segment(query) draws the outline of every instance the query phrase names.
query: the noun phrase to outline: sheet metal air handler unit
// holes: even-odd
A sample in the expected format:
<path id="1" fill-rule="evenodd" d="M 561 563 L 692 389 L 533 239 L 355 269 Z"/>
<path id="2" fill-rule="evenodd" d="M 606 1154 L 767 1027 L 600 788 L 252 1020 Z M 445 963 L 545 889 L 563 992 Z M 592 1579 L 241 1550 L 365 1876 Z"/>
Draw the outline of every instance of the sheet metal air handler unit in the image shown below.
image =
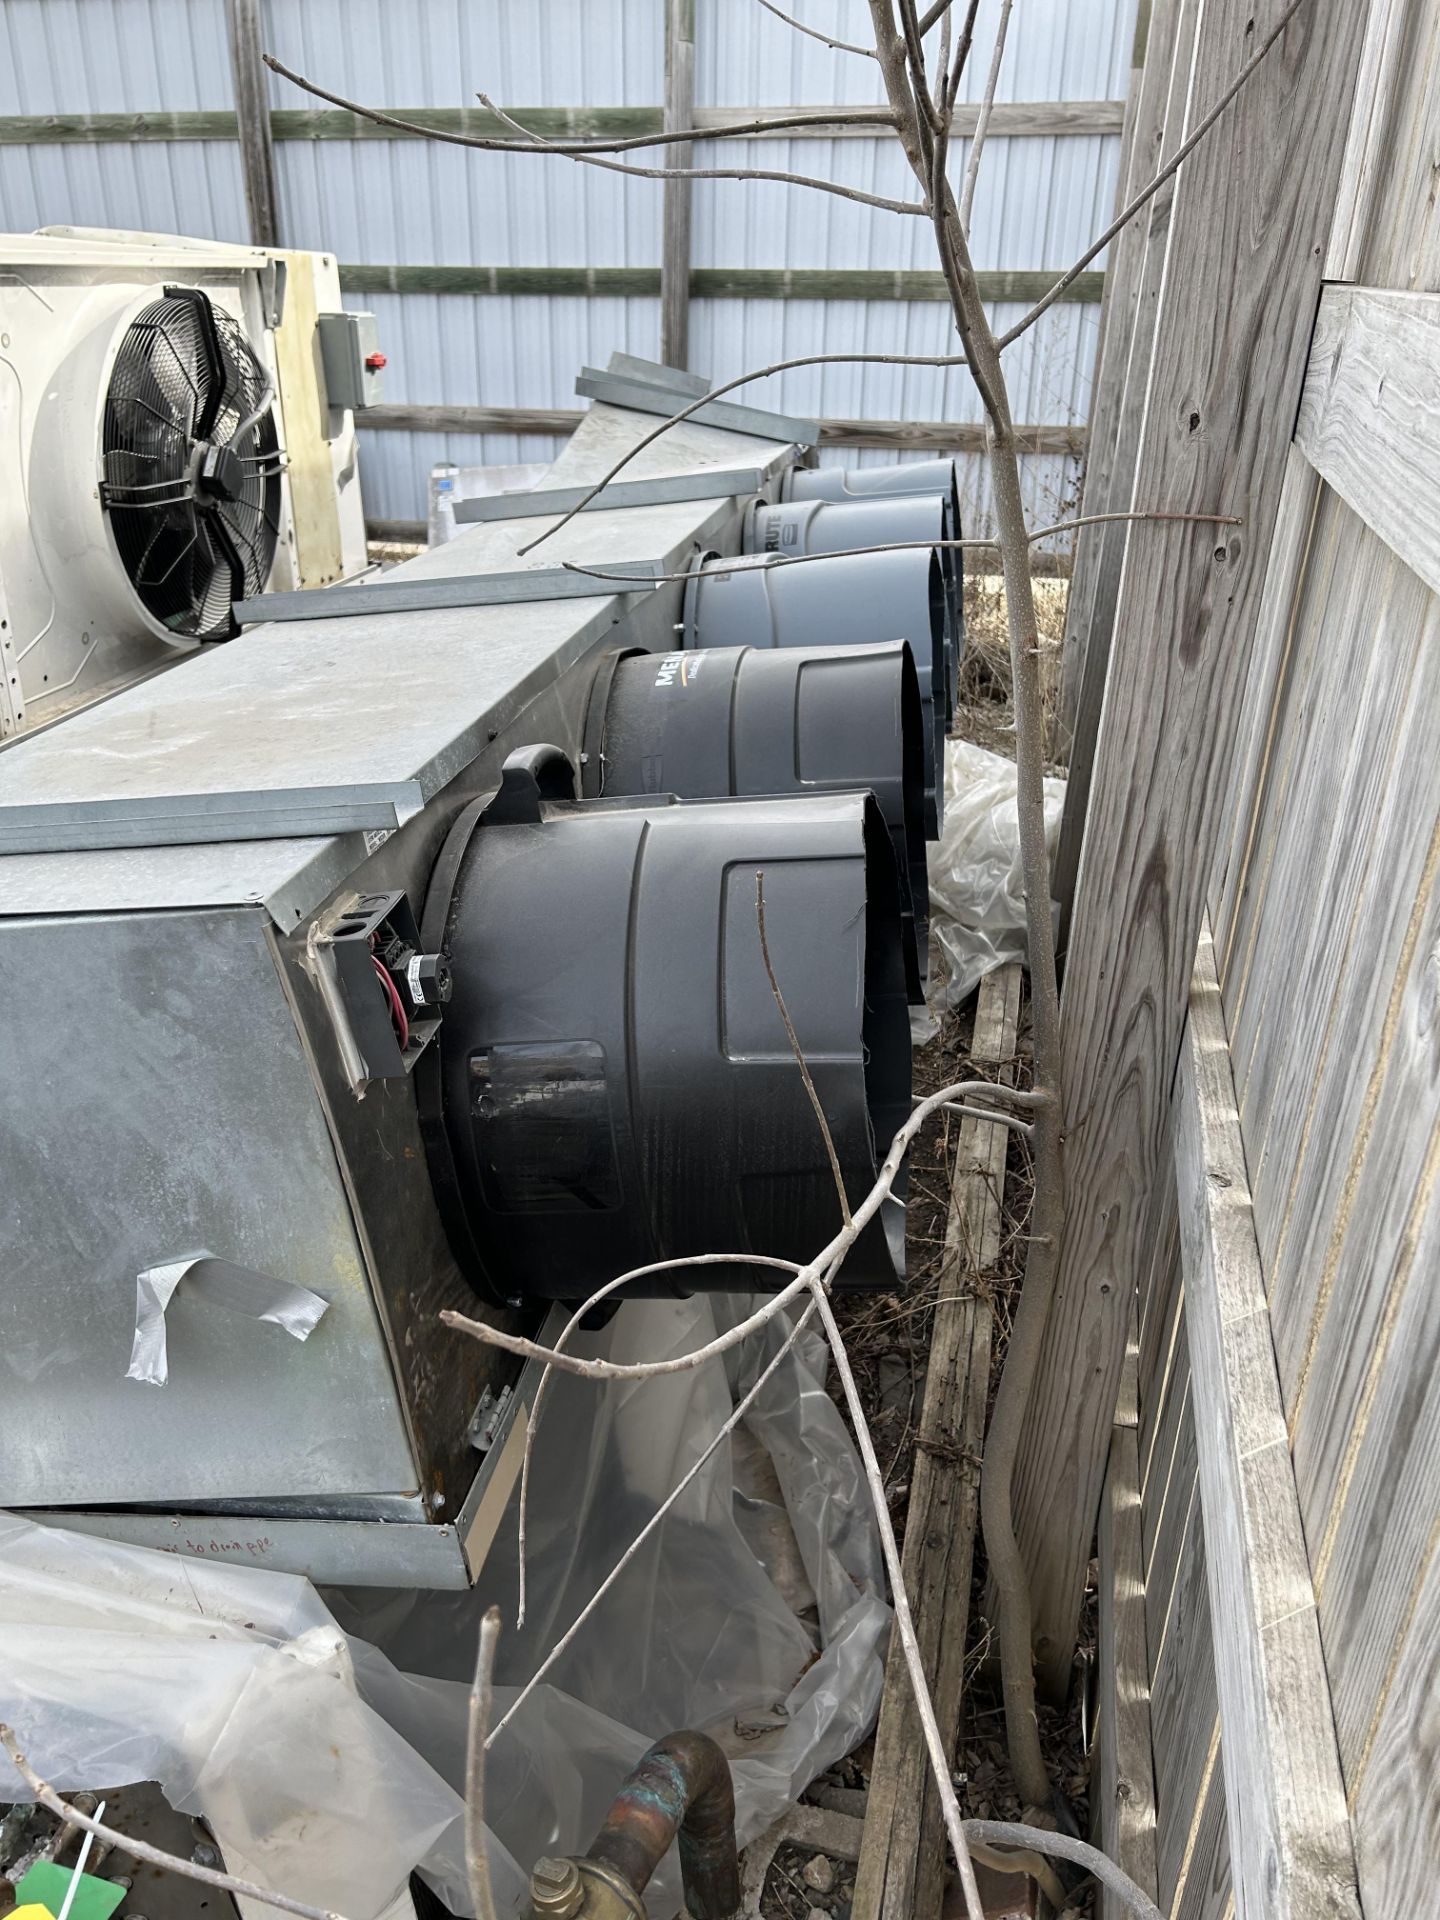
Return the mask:
<path id="1" fill-rule="evenodd" d="M 530 782 L 533 832 L 581 847 L 590 810 L 654 809 L 654 797 L 568 800 L 545 766 L 582 773 L 596 670 L 618 650 L 673 651 L 683 606 L 679 582 L 577 596 L 522 598 L 512 576 L 526 567 L 639 560 L 646 574 L 682 572 L 703 552 L 737 552 L 751 494 L 675 499 L 584 514 L 529 562 L 517 552 L 543 525 L 533 517 L 489 523 L 385 576 L 368 610 L 275 620 L 0 754 L 0 959 L 16 997 L 0 1035 L 1 1345 L 7 1414 L 0 1503 L 73 1527 L 186 1553 L 254 1560 L 335 1583 L 464 1587 L 482 1562 L 517 1478 L 531 1381 L 514 1361 L 441 1325 L 445 1307 L 533 1329 L 538 1314 L 507 1305 L 506 1261 L 467 1274 L 438 1199 L 423 1087 L 441 1071 L 446 1019 L 461 1001 L 426 901 L 459 821 Z M 865 1068 L 847 1178 L 863 1181 L 878 1135 L 898 1123 L 909 1093 L 869 1062 L 877 1033 L 892 1056 L 905 993 L 897 890 L 891 873 L 866 981 Z M 775 498 L 797 446 L 747 426 L 687 425 L 638 457 L 632 479 L 724 468 L 757 474 L 761 497 Z M 757 803 L 744 831 L 765 838 L 766 809 L 799 809 L 813 866 L 890 860 L 890 838 L 871 801 L 825 794 Z M 557 487 L 593 481 L 650 423 L 604 403 L 591 412 L 551 472 Z M 470 1181 L 471 1227 L 507 1210 L 482 1169 Z M 146 1319 L 161 1334 L 163 1384 L 135 1364 Z M 785 945 L 784 836 L 772 835 L 778 946 Z M 864 1250 L 868 1280 L 892 1274 L 894 1247 Z M 476 886 L 503 868 L 495 841 L 473 864 Z M 564 1088 L 584 1117 L 595 1088 L 583 1072 Z M 311 1320 L 291 1312 L 293 1287 L 311 1290 Z"/>

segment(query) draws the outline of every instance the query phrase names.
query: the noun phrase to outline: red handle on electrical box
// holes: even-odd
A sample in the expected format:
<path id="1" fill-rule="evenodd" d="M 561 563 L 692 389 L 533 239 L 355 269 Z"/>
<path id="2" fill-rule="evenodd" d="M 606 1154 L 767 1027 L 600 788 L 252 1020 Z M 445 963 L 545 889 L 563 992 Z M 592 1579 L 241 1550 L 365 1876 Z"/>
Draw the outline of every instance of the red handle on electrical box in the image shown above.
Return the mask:
<path id="1" fill-rule="evenodd" d="M 377 372 L 387 366 L 387 356 L 381 352 L 374 352 L 366 357 L 364 364 L 367 371 Z"/>

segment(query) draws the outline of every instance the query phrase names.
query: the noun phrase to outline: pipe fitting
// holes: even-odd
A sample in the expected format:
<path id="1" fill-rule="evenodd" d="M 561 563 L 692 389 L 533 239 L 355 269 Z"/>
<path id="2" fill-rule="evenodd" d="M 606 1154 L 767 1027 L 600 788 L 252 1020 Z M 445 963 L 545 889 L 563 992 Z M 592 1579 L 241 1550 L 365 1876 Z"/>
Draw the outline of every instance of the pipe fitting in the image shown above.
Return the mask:
<path id="1" fill-rule="evenodd" d="M 641 1895 L 673 1840 L 678 1839 L 686 1908 L 693 1920 L 731 1920 L 740 1905 L 739 1865 L 735 1838 L 733 1785 L 727 1756 L 709 1736 L 688 1730 L 667 1736 L 650 1748 L 625 1779 L 586 1856 L 570 1859 L 548 1856 L 536 1863 L 530 1883 L 535 1915 L 562 1920 L 647 1920 Z"/>

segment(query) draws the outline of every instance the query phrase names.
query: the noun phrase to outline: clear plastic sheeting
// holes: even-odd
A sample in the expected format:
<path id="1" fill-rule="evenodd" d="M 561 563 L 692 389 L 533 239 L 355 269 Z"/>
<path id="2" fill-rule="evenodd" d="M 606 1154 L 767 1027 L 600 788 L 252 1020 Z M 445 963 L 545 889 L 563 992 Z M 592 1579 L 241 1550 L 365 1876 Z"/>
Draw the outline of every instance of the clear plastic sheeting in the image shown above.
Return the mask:
<path id="1" fill-rule="evenodd" d="M 456 1912 L 470 1913 L 460 1833 L 467 1699 L 480 1615 L 494 1601 L 505 1619 L 497 1665 L 497 1720 L 657 1507 L 714 1436 L 782 1338 L 774 1323 L 723 1359 L 651 1381 L 598 1383 L 554 1375 L 533 1454 L 527 1622 L 514 1627 L 518 1569 L 514 1501 L 476 1590 L 464 1594 L 367 1589 L 321 1595 L 298 1577 L 154 1552 L 0 1517 L 0 1708 L 42 1774 L 63 1790 L 157 1779 L 178 1810 L 204 1814 L 232 1870 L 357 1920 L 377 1920 L 416 1864 Z M 583 1850 L 627 1769 L 656 1736 L 689 1724 L 714 1734 L 733 1759 L 741 1844 L 767 1826 L 809 1780 L 863 1738 L 878 1707 L 888 1626 L 877 1539 L 854 1449 L 824 1388 L 824 1345 L 807 1331 L 768 1385 L 747 1426 L 770 1458 L 799 1560 L 815 1597 L 816 1630 L 793 1614 L 738 1525 L 729 1444 L 724 1442 L 492 1747 L 486 1799 L 500 1909 L 524 1911 L 528 1867 L 541 1852 Z M 749 1309 L 750 1301 L 705 1295 L 686 1302 L 627 1302 L 604 1332 L 578 1338 L 575 1350 L 636 1361 L 689 1351 Z M 673 1852 L 646 1899 L 658 1920 L 679 1908 L 679 1880 Z"/>
<path id="2" fill-rule="evenodd" d="M 932 972 L 930 999 L 952 1008 L 963 1003 L 987 973 L 1012 960 L 1026 960 L 1025 914 L 1016 812 L 1016 770 L 1014 762 L 954 737 L 946 741 L 945 814 L 940 840 L 928 849 L 932 937 L 939 941 L 945 962 L 943 981 Z M 1065 792 L 1065 780 L 1051 777 L 1044 782 L 1047 848 L 1053 865 Z"/>

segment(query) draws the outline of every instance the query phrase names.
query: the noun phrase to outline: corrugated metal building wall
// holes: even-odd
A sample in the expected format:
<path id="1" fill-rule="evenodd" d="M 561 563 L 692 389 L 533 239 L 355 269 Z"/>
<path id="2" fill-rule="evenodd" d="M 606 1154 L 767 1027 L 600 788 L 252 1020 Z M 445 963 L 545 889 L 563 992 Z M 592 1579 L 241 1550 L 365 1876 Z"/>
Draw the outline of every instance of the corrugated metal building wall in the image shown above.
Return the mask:
<path id="1" fill-rule="evenodd" d="M 388 359 L 387 402 L 572 408 L 575 370 L 615 349 L 658 355 L 662 185 L 551 159 L 482 153 L 406 138 L 356 136 L 287 82 L 269 78 L 283 243 L 333 251 L 353 272 L 347 302 L 376 310 Z M 67 222 L 249 239 L 233 94 L 225 0 L 0 0 L 0 228 Z M 265 43 L 281 60 L 343 96 L 396 110 L 475 107 L 481 89 L 506 106 L 656 110 L 663 97 L 664 0 L 264 0 Z M 776 182 L 696 182 L 690 365 L 724 379 L 752 365 L 811 351 L 953 351 L 948 309 L 938 299 L 804 298 L 754 272 L 855 272 L 935 269 L 926 222 Z M 1137 0 L 1029 0 L 1013 17 L 998 94 L 1002 102 L 1095 102 L 1086 122 L 1105 131 L 991 136 L 976 214 L 973 249 L 979 269 L 1063 270 L 1107 219 L 1113 201 L 1120 115 L 1131 66 Z M 695 0 L 697 109 L 879 103 L 874 63 L 808 40 L 749 0 Z M 980 410 L 963 370 L 839 366 L 799 371 L 752 387 L 739 398 L 848 419 L 975 422 Z M 1100 311 L 1093 300 L 1055 306 L 1012 350 L 1015 417 L 1038 427 L 1084 427 Z M 419 519 L 432 463 L 548 459 L 556 443 L 550 435 L 389 432 L 365 435 L 363 477 L 371 515 Z M 915 189 L 892 137 L 846 135 L 698 144 L 694 165 L 741 164 L 816 174 L 884 194 L 913 199 Z M 627 268 L 643 293 L 475 292 L 416 288 L 414 268 Z M 1033 515 L 1044 518 L 1075 494 L 1076 455 L 1035 453 L 1025 460 Z M 801 15 L 842 37 L 867 37 L 865 0 L 796 0 Z M 745 275 L 746 297 L 706 297 L 704 271 Z M 983 0 L 976 39 L 985 47 L 1000 0 Z M 824 459 L 890 460 L 892 452 L 830 452 Z M 969 99 L 983 91 L 984 59 L 967 76 Z"/>

